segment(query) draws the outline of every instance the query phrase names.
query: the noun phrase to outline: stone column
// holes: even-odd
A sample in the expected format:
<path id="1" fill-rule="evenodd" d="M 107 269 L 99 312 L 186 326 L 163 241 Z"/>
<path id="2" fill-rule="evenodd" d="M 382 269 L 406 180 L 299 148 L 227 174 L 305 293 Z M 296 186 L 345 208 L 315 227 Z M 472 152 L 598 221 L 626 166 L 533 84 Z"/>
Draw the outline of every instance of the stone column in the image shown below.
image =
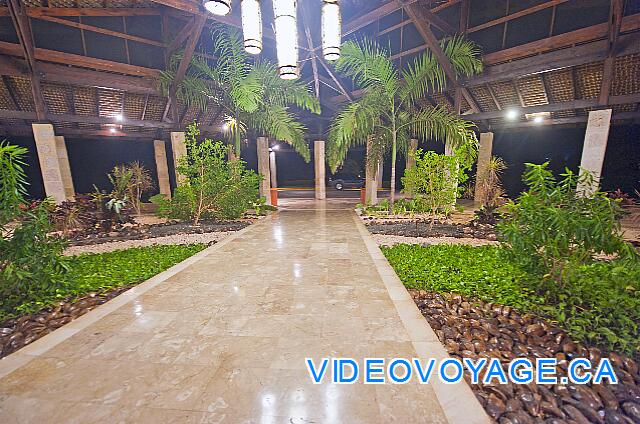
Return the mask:
<path id="1" fill-rule="evenodd" d="M 377 177 L 378 159 L 372 157 L 372 140 L 367 140 L 367 146 L 365 170 L 365 201 L 367 205 L 374 205 L 378 203 L 377 191 L 378 185 L 376 177 Z"/>
<path id="2" fill-rule="evenodd" d="M 326 183 L 325 146 L 325 141 L 321 140 L 314 140 L 314 159 L 315 181 L 315 198 L 318 200 L 322 200 L 326 199 Z"/>
<path id="3" fill-rule="evenodd" d="M 444 154 L 447 156 L 453 156 L 455 152 L 454 150 L 455 150 L 453 146 L 450 143 L 446 142 L 445 145 Z M 452 201 L 452 207 L 453 205 L 454 207 L 457 202 L 457 195 Z M 458 187 L 457 179 L 453 184 L 455 188 L 456 191 Z M 454 176 L 452 179 L 455 178 Z M 457 171 L 456 174 L 457 176 Z"/>
<path id="4" fill-rule="evenodd" d="M 476 174 L 476 183 L 474 195 L 474 200 L 477 204 L 480 201 L 481 193 L 480 193 L 478 181 L 488 172 L 492 155 L 492 150 L 494 134 L 493 132 L 480 133 L 479 147 Z"/>
<path id="5" fill-rule="evenodd" d="M 582 155 L 580 175 L 587 171 L 593 175 L 593 181 L 590 183 L 586 182 L 578 185 L 577 192 L 585 196 L 591 196 L 599 189 L 602 170 L 607 146 L 612 110 L 608 109 L 605 110 L 591 111 L 589 114 Z"/>
<path id="6" fill-rule="evenodd" d="M 379 161 L 376 174 L 377 186 L 378 189 L 382 189 L 383 183 L 383 169 L 384 163 L 382 157 Z"/>
<path id="7" fill-rule="evenodd" d="M 176 181 L 177 185 L 183 184 L 186 180 L 186 176 L 179 174 L 177 170 L 179 161 L 179 159 L 187 154 L 187 150 L 185 140 L 185 132 L 171 132 L 171 143 L 172 147 L 174 168 L 176 176 Z"/>
<path id="8" fill-rule="evenodd" d="M 52 124 L 40 124 L 34 123 L 32 126 L 42 177 L 44 185 L 46 196 L 53 198 L 56 204 L 60 204 L 66 200 L 66 196 L 60 164 L 57 152 L 56 141 Z"/>
<path id="9" fill-rule="evenodd" d="M 164 195 L 171 199 L 171 191 L 167 158 L 166 152 L 166 148 L 164 140 L 154 140 L 154 152 L 158 181 L 158 186 L 160 194 Z"/>
<path id="10" fill-rule="evenodd" d="M 276 188 L 278 187 L 277 180 L 277 171 L 276 166 L 277 168 L 276 157 L 276 152 L 272 150 L 269 153 L 270 170 L 271 182 L 271 188 Z"/>
<path id="11" fill-rule="evenodd" d="M 75 192 L 72 175 L 69 162 L 67 150 L 64 137 L 62 136 L 55 136 L 57 155 L 64 188 L 66 200 L 75 200 Z"/>
<path id="12" fill-rule="evenodd" d="M 415 156 L 414 156 L 417 150 L 418 146 L 418 140 L 416 139 L 411 139 L 410 141 L 409 148 L 407 153 L 405 170 L 408 170 L 413 168 L 416 164 Z"/>
<path id="13" fill-rule="evenodd" d="M 259 191 L 260 196 L 266 198 L 266 203 L 271 205 L 271 195 L 270 190 L 271 186 L 270 175 L 269 146 L 269 142 L 267 137 L 258 137 L 257 142 L 258 171 L 259 174 L 263 176 L 263 178 L 260 184 Z"/>

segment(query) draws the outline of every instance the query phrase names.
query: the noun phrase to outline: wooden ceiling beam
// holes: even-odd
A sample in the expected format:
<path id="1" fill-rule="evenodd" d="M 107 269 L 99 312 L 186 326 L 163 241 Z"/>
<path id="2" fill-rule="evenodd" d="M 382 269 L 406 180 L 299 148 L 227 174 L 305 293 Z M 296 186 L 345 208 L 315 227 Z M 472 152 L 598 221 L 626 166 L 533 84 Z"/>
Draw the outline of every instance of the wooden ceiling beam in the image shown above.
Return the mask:
<path id="1" fill-rule="evenodd" d="M 611 0 L 607 46 L 607 57 L 604 63 L 603 77 L 599 97 L 599 104 L 604 106 L 608 104 L 615 69 L 616 48 L 621 28 L 624 4 L 623 0 Z"/>
<path id="2" fill-rule="evenodd" d="M 161 72 L 156 69 L 148 68 L 112 61 L 67 53 L 39 48 L 35 47 L 34 51 L 36 60 L 56 63 L 92 69 L 119 73 L 129 75 L 151 77 L 157 77 Z M 26 57 L 19 44 L 4 42 L 0 41 L 0 54 L 19 57 Z"/>
<path id="3" fill-rule="evenodd" d="M 546 119 L 542 122 L 524 121 L 511 123 L 497 124 L 493 124 L 489 125 L 488 130 L 520 130 L 531 130 L 531 128 L 544 127 L 562 125 L 569 125 L 586 124 L 588 120 L 588 115 L 581 116 L 566 118 L 558 118 Z M 619 112 L 612 114 L 611 120 L 615 122 L 619 121 L 640 120 L 640 112 Z"/>
<path id="4" fill-rule="evenodd" d="M 104 34 L 118 38 L 159 47 L 166 47 L 166 44 L 162 42 L 132 35 L 116 31 L 106 29 L 69 20 L 63 19 L 57 17 L 43 15 L 34 18 L 37 19 L 54 23 L 92 32 Z"/>
<path id="5" fill-rule="evenodd" d="M 552 112 L 579 109 L 598 107 L 598 99 L 583 99 L 557 103 L 518 108 L 518 113 L 523 116 L 526 114 L 548 112 Z M 610 97 L 608 106 L 627 104 L 640 103 L 640 93 L 629 95 L 615 96 Z M 466 119 L 474 121 L 480 120 L 497 119 L 505 117 L 504 111 L 494 111 L 492 112 L 484 112 L 465 115 Z"/>
<path id="6" fill-rule="evenodd" d="M 185 76 L 203 28 L 207 20 L 205 16 L 198 15 L 195 20 L 191 33 L 186 45 L 183 56 L 177 70 L 169 90 L 169 100 L 172 104 L 171 111 L 173 111 L 172 116 L 175 123 L 179 122 L 179 120 L 176 93 L 178 88 Z"/>
<path id="7" fill-rule="evenodd" d="M 27 16 L 37 18 L 45 16 L 49 16 L 53 17 L 58 16 L 74 17 L 79 16 L 154 16 L 163 14 L 161 8 L 83 8 L 42 7 L 27 7 Z"/>
<path id="8" fill-rule="evenodd" d="M 30 22 L 25 10 L 26 7 L 18 0 L 8 0 L 8 6 L 18 39 L 29 70 L 29 75 L 31 83 L 31 89 L 38 120 L 44 120 L 47 111 L 41 89 L 39 76 L 37 72 L 37 65 L 34 45 Z"/>
<path id="9" fill-rule="evenodd" d="M 468 28 L 467 32 L 471 33 L 475 32 L 510 21 L 521 17 L 526 16 L 557 5 L 568 2 L 570 0 L 551 0 L 544 3 L 539 4 L 513 13 L 500 18 L 495 19 L 473 27 Z"/>

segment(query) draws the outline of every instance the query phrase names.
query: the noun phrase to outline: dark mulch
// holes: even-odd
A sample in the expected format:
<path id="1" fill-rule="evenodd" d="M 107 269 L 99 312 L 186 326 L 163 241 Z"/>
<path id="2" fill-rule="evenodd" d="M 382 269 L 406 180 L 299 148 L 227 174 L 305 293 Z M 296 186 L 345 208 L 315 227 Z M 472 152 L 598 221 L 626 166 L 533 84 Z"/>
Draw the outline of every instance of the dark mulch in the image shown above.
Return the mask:
<path id="1" fill-rule="evenodd" d="M 85 314 L 91 310 L 123 293 L 136 284 L 132 284 L 112 289 L 103 293 L 93 293 L 78 299 L 60 302 L 57 306 L 44 309 L 37 313 L 6 320 L 0 324 L 0 358 L 8 355 L 31 343 Z"/>
<path id="2" fill-rule="evenodd" d="M 597 348 L 583 345 L 574 341 L 564 332 L 555 326 L 535 316 L 520 314 L 512 308 L 465 298 L 453 294 L 442 295 L 422 290 L 410 290 L 412 297 L 450 355 L 460 358 L 499 358 L 504 365 L 516 357 L 526 357 L 535 363 L 536 358 L 558 358 L 559 376 L 566 376 L 568 362 L 574 358 L 589 358 L 592 363 L 598 363 L 602 357 L 609 357 L 620 382 L 616 385 L 605 384 L 599 385 L 575 385 L 571 383 L 551 385 L 520 385 L 512 383 L 485 385 L 469 384 L 490 417 L 501 424 L 535 424 L 592 423 L 609 424 L 614 423 L 629 424 L 640 423 L 640 374 L 638 364 L 632 359 L 614 352 L 604 353 Z"/>
<path id="3" fill-rule="evenodd" d="M 492 240 L 496 240 L 496 234 L 493 226 L 485 224 L 472 223 L 468 225 L 456 224 L 445 224 L 436 222 L 431 228 L 431 222 L 426 222 L 413 220 L 391 221 L 377 221 L 373 220 L 369 223 L 366 223 L 369 231 L 375 234 L 393 235 L 411 237 L 444 237 L 467 238 L 476 238 Z"/>
<path id="4" fill-rule="evenodd" d="M 136 240 L 169 236 L 177 234 L 200 234 L 214 232 L 218 232 L 239 231 L 252 223 L 246 219 L 241 221 L 203 221 L 198 226 L 194 226 L 189 222 L 184 222 L 172 221 L 162 224 L 142 225 L 124 226 L 108 233 L 92 232 L 77 232 L 69 234 L 66 237 L 71 246 L 76 246 L 91 245 L 119 241 Z"/>

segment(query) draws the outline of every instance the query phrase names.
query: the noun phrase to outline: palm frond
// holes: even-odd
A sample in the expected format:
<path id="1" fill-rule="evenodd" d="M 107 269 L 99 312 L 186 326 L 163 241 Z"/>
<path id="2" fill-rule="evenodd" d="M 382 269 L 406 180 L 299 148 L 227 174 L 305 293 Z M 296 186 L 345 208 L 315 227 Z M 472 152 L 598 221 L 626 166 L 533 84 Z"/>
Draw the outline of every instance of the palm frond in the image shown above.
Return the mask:
<path id="1" fill-rule="evenodd" d="M 289 144 L 309 163 L 310 157 L 310 152 L 309 147 L 304 138 L 306 127 L 301 123 L 297 119 L 286 107 L 271 105 L 248 117 L 246 122 L 257 131 L 261 131 L 266 135 L 275 139 L 283 141 Z"/>
<path id="2" fill-rule="evenodd" d="M 327 156 L 329 164 L 334 172 L 342 163 L 346 157 L 350 147 L 357 144 L 364 144 L 369 136 L 375 133 L 376 128 L 380 126 L 380 120 L 385 108 L 386 104 L 382 94 L 378 91 L 368 91 L 362 98 L 347 105 L 343 108 L 335 119 L 330 129 L 327 141 Z"/>
<path id="3" fill-rule="evenodd" d="M 444 71 L 430 51 L 426 51 L 414 60 L 403 72 L 404 83 L 402 87 L 399 91 L 400 101 L 407 101 L 411 104 L 417 100 L 423 98 L 429 92 L 439 92 L 443 91 L 446 85 L 446 76 Z"/>
<path id="4" fill-rule="evenodd" d="M 481 51 L 475 43 L 465 39 L 461 36 L 455 36 L 441 44 L 445 54 L 449 59 L 454 69 L 458 76 L 469 77 L 481 73 L 483 69 L 483 64 L 481 60 Z"/>
<path id="5" fill-rule="evenodd" d="M 341 57 L 336 63 L 336 69 L 346 76 L 352 78 L 355 83 L 361 88 L 365 89 L 371 87 L 380 87 L 384 89 L 390 98 L 395 96 L 398 85 L 398 74 L 394 64 L 390 59 L 387 51 L 375 43 L 369 40 L 364 40 L 360 41 L 349 41 L 343 44 L 341 51 Z"/>

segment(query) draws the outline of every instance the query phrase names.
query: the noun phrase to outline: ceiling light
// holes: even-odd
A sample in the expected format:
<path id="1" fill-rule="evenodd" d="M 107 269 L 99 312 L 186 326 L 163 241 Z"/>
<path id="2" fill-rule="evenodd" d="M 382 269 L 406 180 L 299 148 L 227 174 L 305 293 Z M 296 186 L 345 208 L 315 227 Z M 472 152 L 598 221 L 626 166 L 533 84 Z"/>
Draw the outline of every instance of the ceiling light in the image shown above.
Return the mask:
<path id="1" fill-rule="evenodd" d="M 242 0 L 241 5 L 242 25 L 244 40 L 244 47 L 247 52 L 254 55 L 259 54 L 262 50 L 262 20 L 260 4 L 260 0 Z"/>
<path id="2" fill-rule="evenodd" d="M 279 72 L 281 78 L 290 80 L 299 78 L 298 59 L 298 38 L 296 8 L 296 0 L 273 0 L 273 6 L 275 21 L 276 42 Z"/>
<path id="3" fill-rule="evenodd" d="M 533 120 L 534 123 L 540 123 L 544 122 L 544 118 L 541 116 L 536 116 Z"/>
<path id="4" fill-rule="evenodd" d="M 506 118 L 510 120 L 515 120 L 519 117 L 519 113 L 518 110 L 514 109 L 510 109 L 506 111 Z"/>
<path id="5" fill-rule="evenodd" d="M 215 15 L 224 16 L 229 14 L 231 10 L 231 0 L 204 0 L 203 4 L 206 10 Z"/>
<path id="6" fill-rule="evenodd" d="M 279 144 L 278 146 L 277 144 L 273 146 L 272 149 L 275 150 L 279 150 L 280 146 L 279 148 Z"/>
<path id="7" fill-rule="evenodd" d="M 323 0 L 322 13 L 322 44 L 324 58 L 329 61 L 334 61 L 340 58 L 341 34 L 341 20 L 340 7 L 337 0 Z"/>
<path id="8" fill-rule="evenodd" d="M 123 115 L 121 114 L 119 114 L 115 116 L 115 120 L 119 122 L 121 122 L 123 119 Z"/>

